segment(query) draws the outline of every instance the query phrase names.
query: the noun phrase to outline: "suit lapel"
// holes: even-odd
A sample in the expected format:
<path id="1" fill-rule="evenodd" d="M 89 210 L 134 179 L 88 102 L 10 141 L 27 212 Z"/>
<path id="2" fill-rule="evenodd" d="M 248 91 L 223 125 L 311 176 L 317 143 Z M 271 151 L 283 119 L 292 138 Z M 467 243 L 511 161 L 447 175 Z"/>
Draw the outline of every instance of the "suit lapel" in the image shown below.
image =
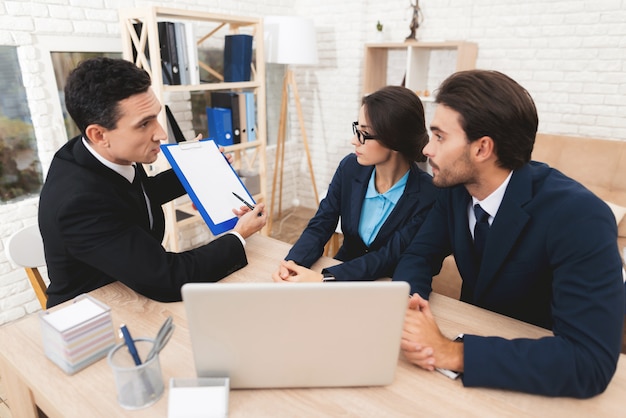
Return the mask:
<path id="1" fill-rule="evenodd" d="M 123 191 L 128 194 L 130 201 L 135 202 L 135 206 L 137 210 L 138 220 L 147 231 L 151 231 L 159 241 L 161 240 L 164 232 L 164 219 L 160 206 L 157 211 L 153 210 L 153 214 L 159 212 L 158 218 L 153 216 L 153 232 L 150 228 L 145 199 L 143 201 L 135 198 L 136 194 L 134 187 L 128 180 L 118 173 L 104 165 L 89 152 L 85 147 L 80 136 L 72 139 L 76 141 L 73 145 L 73 155 L 76 162 L 89 170 L 98 174 L 108 181 L 113 183 L 116 188 Z M 147 175 L 140 163 L 138 166 L 138 173 L 145 179 Z M 155 231 L 154 225 L 157 227 Z"/>
<path id="2" fill-rule="evenodd" d="M 407 212 L 412 211 L 419 196 L 419 180 L 418 182 L 419 173 L 416 167 L 411 166 L 407 183 L 403 194 L 381 228 L 371 246 L 372 247 L 376 246 L 379 239 L 387 241 L 391 235 L 389 232 L 399 230 Z"/>
<path id="3" fill-rule="evenodd" d="M 525 165 L 524 167 L 514 172 L 505 192 L 504 197 L 492 224 L 484 251 L 484 256 L 479 273 L 473 300 L 479 300 L 480 296 L 485 292 L 495 277 L 530 218 L 527 212 L 523 209 L 523 205 L 532 198 L 532 180 L 529 166 Z"/>
<path id="4" fill-rule="evenodd" d="M 361 171 L 362 175 L 353 177 L 351 181 L 350 208 L 350 225 L 356 236 L 358 236 L 358 228 L 360 220 L 362 206 L 365 196 L 369 179 L 373 170 L 373 166 Z"/>

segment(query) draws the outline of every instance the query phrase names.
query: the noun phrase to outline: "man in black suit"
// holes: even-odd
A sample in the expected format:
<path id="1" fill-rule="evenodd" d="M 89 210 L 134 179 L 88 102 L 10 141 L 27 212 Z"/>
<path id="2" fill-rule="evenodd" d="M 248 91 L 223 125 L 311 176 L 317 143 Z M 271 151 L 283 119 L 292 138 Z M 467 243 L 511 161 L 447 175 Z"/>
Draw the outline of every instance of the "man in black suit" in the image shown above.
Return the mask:
<path id="1" fill-rule="evenodd" d="M 201 247 L 180 253 L 167 252 L 161 245 L 165 227 L 162 205 L 184 194 L 185 190 L 171 169 L 152 177 L 146 176 L 141 164 L 154 163 L 160 150 L 160 142 L 168 137 L 156 118 L 163 107 L 152 90 L 150 76 L 127 60 L 96 58 L 82 62 L 68 77 L 65 93 L 66 107 L 82 134 L 72 139 L 55 153 L 40 197 L 39 224 L 43 239 L 50 284 L 48 288 L 48 308 L 117 280 L 145 296 L 161 301 L 177 301 L 181 299 L 180 287 L 186 282 L 216 281 L 246 265 L 245 239 L 262 228 L 267 220 L 261 203 L 252 212 L 242 208 L 234 211 L 240 218 L 232 231 Z"/>

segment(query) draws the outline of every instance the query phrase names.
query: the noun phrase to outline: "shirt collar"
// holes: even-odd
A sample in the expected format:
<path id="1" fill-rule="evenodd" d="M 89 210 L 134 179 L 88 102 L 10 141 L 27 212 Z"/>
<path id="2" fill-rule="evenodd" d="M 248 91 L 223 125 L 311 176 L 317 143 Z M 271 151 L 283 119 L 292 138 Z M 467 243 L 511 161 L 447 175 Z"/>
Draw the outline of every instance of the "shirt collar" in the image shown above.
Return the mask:
<path id="1" fill-rule="evenodd" d="M 388 190 L 384 193 L 380 193 L 376 190 L 375 183 L 375 177 L 376 169 L 374 168 L 371 175 L 368 183 L 368 187 L 364 198 L 372 198 L 380 196 L 387 199 L 395 204 L 396 204 L 401 197 L 404 191 L 404 189 L 408 180 L 409 172 L 410 170 L 404 175 Z"/>
<path id="2" fill-rule="evenodd" d="M 481 201 L 472 196 L 472 206 L 475 206 L 476 204 L 480 204 L 481 208 L 490 215 L 490 219 L 496 218 L 495 217 L 503 199 L 506 189 L 510 180 L 512 176 L 513 171 L 511 171 L 507 177 L 499 187 L 495 190 L 491 194 Z"/>
<path id="3" fill-rule="evenodd" d="M 104 165 L 119 174 L 125 178 L 131 183 L 133 182 L 135 175 L 135 170 L 134 165 L 122 165 L 114 163 L 108 160 L 103 157 L 93 149 L 90 143 L 82 136 L 82 141 L 88 151 L 99 161 Z"/>

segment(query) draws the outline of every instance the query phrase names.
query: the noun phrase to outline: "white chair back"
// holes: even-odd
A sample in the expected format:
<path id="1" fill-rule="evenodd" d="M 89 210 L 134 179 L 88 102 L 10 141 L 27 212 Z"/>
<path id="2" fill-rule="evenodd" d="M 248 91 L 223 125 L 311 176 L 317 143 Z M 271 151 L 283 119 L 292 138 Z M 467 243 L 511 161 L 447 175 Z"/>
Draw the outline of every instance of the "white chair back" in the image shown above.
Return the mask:
<path id="1" fill-rule="evenodd" d="M 13 234 L 10 238 L 6 249 L 8 258 L 21 267 L 38 267 L 45 266 L 45 260 L 43 242 L 38 226 L 36 225 L 27 226 Z"/>
<path id="2" fill-rule="evenodd" d="M 43 280 L 38 268 L 46 265 L 45 260 L 43 242 L 38 225 L 32 225 L 19 230 L 10 237 L 6 249 L 7 257 L 15 264 L 24 268 L 33 289 L 42 308 L 46 310 L 47 298 L 47 286 Z"/>

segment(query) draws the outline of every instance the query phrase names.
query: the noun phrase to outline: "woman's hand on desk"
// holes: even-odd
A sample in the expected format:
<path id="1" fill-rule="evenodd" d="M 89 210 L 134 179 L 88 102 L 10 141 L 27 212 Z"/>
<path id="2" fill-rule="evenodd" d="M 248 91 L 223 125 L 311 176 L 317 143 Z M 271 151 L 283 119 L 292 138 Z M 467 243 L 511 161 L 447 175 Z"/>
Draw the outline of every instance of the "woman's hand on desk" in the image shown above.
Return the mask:
<path id="1" fill-rule="evenodd" d="M 405 317 L 401 346 L 403 353 L 407 360 L 427 370 L 434 370 L 440 368 L 463 372 L 463 343 L 455 342 L 445 337 L 441 332 L 430 309 L 429 302 L 415 294 L 410 298 Z"/>
<path id="2" fill-rule="evenodd" d="M 234 231 L 238 232 L 244 239 L 261 230 L 265 225 L 267 221 L 267 216 L 264 210 L 266 204 L 262 203 L 258 203 L 252 210 L 247 207 L 243 206 L 238 210 L 233 209 L 233 212 L 240 218 L 234 228 Z"/>
<path id="3" fill-rule="evenodd" d="M 300 266 L 292 260 L 286 261 L 284 260 L 280 263 L 278 271 L 272 274 L 272 279 L 276 282 L 323 282 L 323 275 L 310 269 Z"/>

